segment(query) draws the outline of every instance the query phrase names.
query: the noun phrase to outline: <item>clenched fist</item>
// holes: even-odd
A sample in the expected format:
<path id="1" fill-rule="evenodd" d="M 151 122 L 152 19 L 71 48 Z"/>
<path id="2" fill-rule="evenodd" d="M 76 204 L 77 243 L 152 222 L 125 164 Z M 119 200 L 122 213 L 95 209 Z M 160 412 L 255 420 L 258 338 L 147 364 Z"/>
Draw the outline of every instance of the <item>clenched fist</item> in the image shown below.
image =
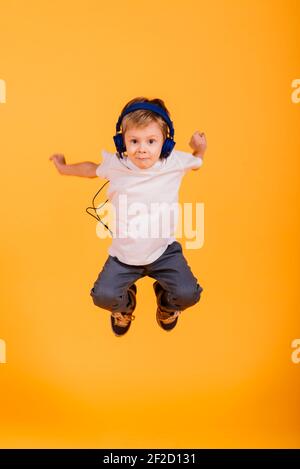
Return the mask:
<path id="1" fill-rule="evenodd" d="M 189 145 L 191 146 L 195 153 L 196 153 L 203 156 L 206 150 L 207 146 L 206 137 L 204 132 L 195 131 L 190 140 Z"/>
<path id="2" fill-rule="evenodd" d="M 51 160 L 52 160 L 56 167 L 59 172 L 61 172 L 61 168 L 66 165 L 66 163 L 65 158 L 63 154 L 54 154 L 48 159 Z"/>
<path id="3" fill-rule="evenodd" d="M 62 165 L 62 164 L 66 164 L 65 158 L 63 154 L 55 154 L 53 155 L 48 159 L 53 160 L 54 164 L 57 164 L 55 163 Z"/>

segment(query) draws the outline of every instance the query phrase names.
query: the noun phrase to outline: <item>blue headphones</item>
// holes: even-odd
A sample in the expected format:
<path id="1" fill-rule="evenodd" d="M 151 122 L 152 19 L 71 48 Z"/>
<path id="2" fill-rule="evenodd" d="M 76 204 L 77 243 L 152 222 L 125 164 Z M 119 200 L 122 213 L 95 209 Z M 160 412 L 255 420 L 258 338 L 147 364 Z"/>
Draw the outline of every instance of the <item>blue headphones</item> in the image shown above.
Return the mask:
<path id="1" fill-rule="evenodd" d="M 169 128 L 169 137 L 166 138 L 162 147 L 160 157 L 165 158 L 169 156 L 173 149 L 176 143 L 173 139 L 174 135 L 174 131 L 173 124 L 166 112 L 158 105 L 146 102 L 138 102 L 129 106 L 120 116 L 116 125 L 116 133 L 113 137 L 117 152 L 118 152 L 120 157 L 123 158 L 122 153 L 126 151 L 126 146 L 125 146 L 122 133 L 117 133 L 120 132 L 121 124 L 123 117 L 129 113 L 140 109 L 149 110 L 158 114 L 164 119 L 167 124 Z"/>

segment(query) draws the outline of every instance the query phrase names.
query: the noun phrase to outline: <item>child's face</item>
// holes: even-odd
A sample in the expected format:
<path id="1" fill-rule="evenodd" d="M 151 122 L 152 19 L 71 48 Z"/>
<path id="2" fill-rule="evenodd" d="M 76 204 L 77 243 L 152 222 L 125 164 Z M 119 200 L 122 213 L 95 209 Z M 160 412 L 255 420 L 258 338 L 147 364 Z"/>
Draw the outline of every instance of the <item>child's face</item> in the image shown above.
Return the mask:
<path id="1" fill-rule="evenodd" d="M 164 140 L 162 131 L 156 122 L 153 122 L 145 127 L 131 127 L 126 131 L 124 136 L 127 155 L 130 160 L 137 166 L 142 169 L 147 169 L 154 165 L 159 159 Z"/>

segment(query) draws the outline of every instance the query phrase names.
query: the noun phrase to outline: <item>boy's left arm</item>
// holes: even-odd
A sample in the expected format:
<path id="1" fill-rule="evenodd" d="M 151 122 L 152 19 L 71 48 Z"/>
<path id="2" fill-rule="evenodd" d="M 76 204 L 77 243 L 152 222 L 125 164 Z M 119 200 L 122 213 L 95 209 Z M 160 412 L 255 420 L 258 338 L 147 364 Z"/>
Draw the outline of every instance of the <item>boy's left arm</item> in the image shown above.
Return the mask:
<path id="1" fill-rule="evenodd" d="M 193 150 L 192 154 L 196 157 L 203 159 L 207 146 L 206 137 L 204 132 L 202 132 L 196 131 L 192 136 L 189 143 Z M 200 168 L 197 168 L 193 170 L 197 170 Z"/>

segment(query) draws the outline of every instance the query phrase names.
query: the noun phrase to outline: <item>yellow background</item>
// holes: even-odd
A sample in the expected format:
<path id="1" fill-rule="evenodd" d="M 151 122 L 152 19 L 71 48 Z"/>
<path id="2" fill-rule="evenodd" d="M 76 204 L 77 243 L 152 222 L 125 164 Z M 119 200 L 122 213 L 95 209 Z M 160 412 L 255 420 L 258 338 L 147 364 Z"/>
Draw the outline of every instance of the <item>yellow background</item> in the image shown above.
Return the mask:
<path id="1" fill-rule="evenodd" d="M 225 1 L 74 1 L 0 1 L 0 78 L 7 82 L 7 103 L 0 105 L 1 199 L 1 315 L 0 336 L 7 345 L 7 363 L 0 365 L 1 418 L 0 447 L 172 448 L 299 447 L 299 366 L 291 361 L 291 341 L 300 336 L 299 311 L 299 128 L 300 104 L 291 103 L 292 80 L 300 77 L 300 1 Z M 187 250 L 181 240 L 186 258 L 204 290 L 199 303 L 183 313 L 175 330 L 167 334 L 156 325 L 153 280 L 147 277 L 138 282 L 136 319 L 126 337 L 116 338 L 110 330 L 109 312 L 97 308 L 88 294 L 107 257 L 110 239 L 100 240 L 96 235 L 96 221 L 84 212 L 104 180 L 60 176 L 48 157 L 53 153 L 64 153 L 68 163 L 87 161 L 101 162 L 100 149 L 112 151 L 116 120 L 125 103 L 136 96 L 162 97 L 170 111 L 175 128 L 176 149 L 191 151 L 188 143 L 194 130 L 206 131 L 208 147 L 203 168 L 185 175 L 179 200 L 205 203 L 205 243 L 200 250 Z"/>

